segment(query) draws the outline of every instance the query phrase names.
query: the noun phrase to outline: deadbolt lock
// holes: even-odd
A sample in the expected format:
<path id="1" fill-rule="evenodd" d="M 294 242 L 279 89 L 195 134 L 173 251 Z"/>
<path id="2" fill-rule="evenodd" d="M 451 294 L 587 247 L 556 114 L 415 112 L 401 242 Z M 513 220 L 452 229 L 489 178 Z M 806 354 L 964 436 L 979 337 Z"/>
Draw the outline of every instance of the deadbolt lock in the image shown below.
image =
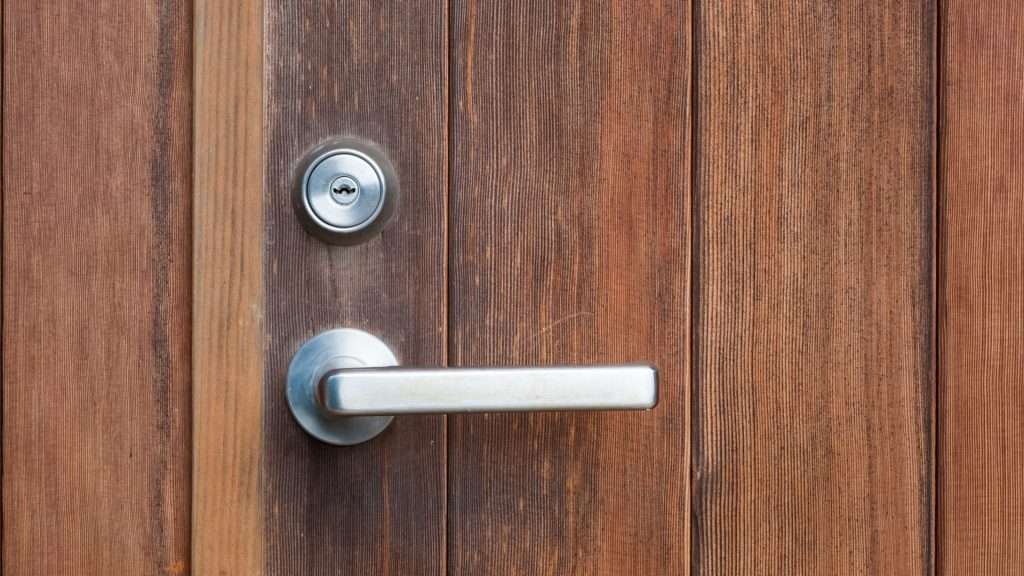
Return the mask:
<path id="1" fill-rule="evenodd" d="M 393 167 L 378 147 L 366 141 L 346 138 L 329 141 L 312 151 L 301 165 L 301 176 L 293 197 L 296 212 L 305 229 L 311 234 L 325 242 L 333 244 L 355 244 L 366 240 L 380 231 L 394 212 L 398 194 L 398 184 Z"/>

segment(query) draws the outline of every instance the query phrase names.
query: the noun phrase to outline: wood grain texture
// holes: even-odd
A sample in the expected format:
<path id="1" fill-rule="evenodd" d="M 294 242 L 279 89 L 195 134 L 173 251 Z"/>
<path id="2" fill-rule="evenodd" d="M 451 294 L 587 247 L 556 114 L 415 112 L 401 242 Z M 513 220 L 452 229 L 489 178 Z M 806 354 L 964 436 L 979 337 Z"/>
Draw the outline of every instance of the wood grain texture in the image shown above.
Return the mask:
<path id="1" fill-rule="evenodd" d="M 439 366 L 445 363 L 445 200 L 447 184 L 447 10 L 433 1 L 271 0 L 267 2 L 267 122 L 266 227 L 267 231 L 265 416 L 266 566 L 268 574 L 430 575 L 444 573 L 445 482 L 445 433 L 443 417 L 401 417 L 381 436 L 360 446 L 340 448 L 319 443 L 299 428 L 286 407 L 284 385 L 288 364 L 301 343 L 324 330 L 347 327 L 365 330 L 385 340 L 405 365 Z M 403 189 L 396 215 L 381 235 L 357 246 L 328 246 L 305 233 L 294 214 L 290 196 L 303 155 L 331 136 L 363 137 L 380 145 L 394 165 Z"/>
<path id="2" fill-rule="evenodd" d="M 933 318 L 934 7 L 925 2 L 808 3 L 789 1 L 767 6 L 743 3 L 701 3 L 697 15 L 695 242 L 694 459 L 694 574 L 927 574 L 931 573 Z"/>
<path id="3" fill-rule="evenodd" d="M 3 454 L 3 385 L 5 381 L 3 377 L 3 298 L 3 231 L 4 227 L 3 214 L 4 173 L 3 168 L 3 112 L 4 104 L 3 95 L 4 77 L 4 39 L 6 35 L 3 31 L 4 13 L 4 1 L 0 0 L 0 470 L 2 470 Z M 3 486 L 2 478 L 0 478 L 0 574 L 3 573 Z"/>
<path id="4" fill-rule="evenodd" d="M 1024 15 L 1018 2 L 1003 0 L 976 4 L 951 0 L 942 3 L 941 99 L 940 354 L 938 573 L 943 575 L 982 574 L 992 576 L 1018 574 L 1024 564 L 1024 310 L 1024 162 Z"/>
<path id="5" fill-rule="evenodd" d="M 263 221 L 264 136 L 263 59 L 263 0 L 226 1 L 200 0 L 195 3 L 195 48 L 194 261 L 193 354 L 194 388 L 193 530 L 192 573 L 198 576 L 255 576 L 263 573 L 263 447 L 264 283 L 265 233 Z"/>
<path id="6" fill-rule="evenodd" d="M 652 575 L 687 574 L 688 470 L 687 415 L 689 172 L 689 8 L 685 2 L 650 0 L 639 2 L 483 2 L 455 1 L 452 22 L 453 90 L 450 216 L 450 340 L 453 365 L 585 364 L 646 361 L 657 365 L 661 379 L 660 405 L 650 413 L 504 414 L 449 417 L 449 568 L 451 574 Z"/>
<path id="7" fill-rule="evenodd" d="M 141 4 L 104 0 L 45 2 L 4 1 L 3 200 L 3 393 L 4 397 L 3 466 L 3 573 L 8 576 L 47 574 L 179 574 L 186 571 L 189 545 L 190 367 L 191 2 L 152 1 Z"/>

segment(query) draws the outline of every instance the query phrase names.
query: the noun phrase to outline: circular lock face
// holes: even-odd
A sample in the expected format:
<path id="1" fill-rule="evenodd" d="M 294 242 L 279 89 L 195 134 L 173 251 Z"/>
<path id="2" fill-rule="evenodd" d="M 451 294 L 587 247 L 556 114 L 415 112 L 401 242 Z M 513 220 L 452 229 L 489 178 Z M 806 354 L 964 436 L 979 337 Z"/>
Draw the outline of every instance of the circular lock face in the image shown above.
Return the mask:
<path id="1" fill-rule="evenodd" d="M 339 140 L 318 148 L 306 164 L 295 199 L 295 209 L 306 230 L 328 243 L 349 244 L 362 241 L 381 229 L 393 210 L 397 193 L 397 182 L 390 164 L 376 147 L 368 143 L 349 140 Z"/>

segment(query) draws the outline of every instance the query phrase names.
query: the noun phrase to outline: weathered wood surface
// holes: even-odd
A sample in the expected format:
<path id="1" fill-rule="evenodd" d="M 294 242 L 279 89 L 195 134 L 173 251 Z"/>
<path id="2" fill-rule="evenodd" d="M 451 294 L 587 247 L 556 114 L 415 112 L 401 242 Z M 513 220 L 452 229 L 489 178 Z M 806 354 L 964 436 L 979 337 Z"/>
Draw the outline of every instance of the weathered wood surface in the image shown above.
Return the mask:
<path id="1" fill-rule="evenodd" d="M 925 2 L 863 1 L 831 4 L 786 1 L 773 4 L 702 2 L 696 14 L 695 243 L 693 570 L 695 574 L 929 574 L 932 568 L 934 307 L 935 7 Z"/>
<path id="2" fill-rule="evenodd" d="M 942 3 L 940 202 L 940 273 L 939 483 L 937 528 L 940 575 L 982 574 L 993 576 L 1019 574 L 1024 563 L 1024 226 L 1024 13 L 1019 3 L 1007 0 L 973 3 L 956 0 Z"/>
<path id="3" fill-rule="evenodd" d="M 263 59 L 263 0 L 224 2 L 217 0 L 196 1 L 195 138 L 194 304 L 193 355 L 194 382 L 193 537 L 193 573 L 197 576 L 258 576 L 264 572 L 264 498 L 262 470 L 264 462 L 263 398 L 264 334 L 264 269 L 266 234 L 263 219 L 264 136 Z"/>
<path id="4" fill-rule="evenodd" d="M 405 365 L 443 366 L 446 359 L 445 243 L 447 178 L 447 12 L 443 4 L 426 1 L 271 0 L 266 2 L 267 168 L 265 179 L 266 368 L 264 374 L 264 493 L 266 570 L 269 575 L 304 574 L 425 575 L 445 573 L 445 429 L 443 416 L 398 418 L 382 436 L 360 446 L 340 448 L 319 443 L 299 428 L 287 408 L 283 389 L 288 363 L 301 344 L 324 329 L 360 328 L 385 340 Z M 403 189 L 396 215 L 379 236 L 357 246 L 329 246 L 308 235 L 299 225 L 290 198 L 299 159 L 323 140 L 338 135 L 367 138 L 380 146 L 394 165 Z"/>
<path id="5" fill-rule="evenodd" d="M 452 108 L 449 282 L 451 363 L 457 365 L 582 364 L 645 361 L 657 364 L 661 379 L 661 404 L 650 413 L 503 414 L 449 417 L 448 563 L 451 574 L 652 574 L 685 574 L 688 566 L 688 355 L 690 22 L 687 2 L 649 0 L 638 2 L 481 2 L 461 0 L 452 4 Z"/>
<path id="6" fill-rule="evenodd" d="M 3 142 L 3 445 L 3 573 L 8 576 L 48 574 L 181 574 L 187 571 L 189 549 L 190 391 L 191 150 L 192 46 L 190 2 L 165 0 L 140 6 L 109 0 L 46 2 L 8 0 L 3 3 L 4 59 Z"/>

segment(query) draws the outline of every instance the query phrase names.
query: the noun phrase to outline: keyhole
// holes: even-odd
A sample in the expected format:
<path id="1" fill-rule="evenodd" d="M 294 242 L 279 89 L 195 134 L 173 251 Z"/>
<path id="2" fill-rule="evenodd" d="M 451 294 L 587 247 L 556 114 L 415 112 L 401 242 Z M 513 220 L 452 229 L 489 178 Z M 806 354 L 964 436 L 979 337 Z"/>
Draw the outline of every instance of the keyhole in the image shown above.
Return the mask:
<path id="1" fill-rule="evenodd" d="M 343 176 L 336 179 L 332 182 L 330 187 L 332 198 L 340 204 L 345 205 L 352 204 L 356 200 L 359 190 L 358 185 L 351 177 Z"/>
<path id="2" fill-rule="evenodd" d="M 339 194 L 345 196 L 355 194 L 357 188 L 347 183 L 340 183 L 335 186 L 334 191 L 335 194 Z"/>

